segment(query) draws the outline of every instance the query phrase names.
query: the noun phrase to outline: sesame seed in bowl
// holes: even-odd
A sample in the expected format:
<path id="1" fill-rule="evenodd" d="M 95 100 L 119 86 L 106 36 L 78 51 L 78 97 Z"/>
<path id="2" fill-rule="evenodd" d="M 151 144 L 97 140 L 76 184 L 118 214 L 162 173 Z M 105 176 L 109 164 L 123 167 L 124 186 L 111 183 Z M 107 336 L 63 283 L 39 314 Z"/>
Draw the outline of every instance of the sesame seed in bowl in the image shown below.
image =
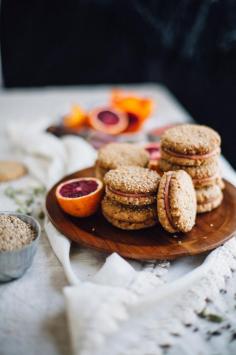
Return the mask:
<path id="1" fill-rule="evenodd" d="M 38 242 L 40 235 L 40 225 L 33 217 L 19 213 L 9 212 L 0 212 L 0 282 L 6 282 L 21 277 L 31 265 L 36 251 Z"/>

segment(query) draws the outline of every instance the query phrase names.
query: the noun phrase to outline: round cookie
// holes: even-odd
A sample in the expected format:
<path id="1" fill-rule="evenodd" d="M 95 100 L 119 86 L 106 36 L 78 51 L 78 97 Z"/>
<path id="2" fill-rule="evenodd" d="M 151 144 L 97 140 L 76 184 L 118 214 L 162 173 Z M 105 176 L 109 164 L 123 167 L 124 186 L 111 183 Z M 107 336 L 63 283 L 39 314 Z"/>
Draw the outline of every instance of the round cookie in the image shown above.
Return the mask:
<path id="1" fill-rule="evenodd" d="M 221 187 L 222 189 L 224 188 L 224 184 L 220 175 L 218 174 L 216 175 L 208 178 L 200 179 L 193 179 L 192 178 L 195 189 L 200 189 L 211 186 L 217 185 Z"/>
<path id="2" fill-rule="evenodd" d="M 191 177 L 183 170 L 176 171 L 171 171 L 164 173 L 161 179 L 158 192 L 157 201 L 157 207 L 159 220 L 164 229 L 171 233 L 180 232 L 189 232 L 193 227 L 195 223 L 197 206 L 196 201 L 196 196 L 194 188 Z"/>
<path id="3" fill-rule="evenodd" d="M 161 139 L 161 157 L 165 160 L 177 165 L 192 166 L 197 166 L 214 162 L 216 162 L 220 153 L 220 149 L 221 139 L 218 133 L 212 129 L 206 126 L 190 124 L 185 124 L 183 125 L 179 125 L 169 129 L 164 133 Z"/>
<path id="4" fill-rule="evenodd" d="M 192 178 L 195 188 L 201 188 L 206 186 L 210 186 L 216 184 L 220 177 L 219 173 L 219 169 L 218 162 L 211 162 L 211 163 L 198 166 L 182 166 L 171 163 L 169 161 L 162 159 L 160 159 L 159 164 L 160 169 L 164 172 L 170 171 L 171 170 L 175 171 L 177 170 L 181 170 L 181 169 L 187 172 Z"/>
<path id="5" fill-rule="evenodd" d="M 133 166 L 146 167 L 149 161 L 149 156 L 148 152 L 146 152 L 144 148 L 134 144 L 124 143 L 110 143 L 103 147 L 99 150 L 96 165 L 96 174 L 103 177 L 105 173 L 112 169 L 115 169 L 121 166 Z"/>
<path id="6" fill-rule="evenodd" d="M 104 182 L 106 186 L 106 193 L 107 197 L 113 200 L 122 204 L 129 205 L 136 205 L 136 206 L 152 204 L 156 202 L 157 189 L 159 184 L 160 178 L 156 171 L 150 170 L 145 168 L 130 166 L 126 166 L 114 170 L 110 170 L 104 177 Z"/>
<path id="7" fill-rule="evenodd" d="M 102 211 L 105 218 L 111 223 L 117 227 L 124 229 L 138 229 L 150 227 L 156 224 L 157 222 L 156 204 L 140 207 L 132 207 L 127 205 L 123 205 L 109 199 L 109 198 L 105 197 L 102 201 Z"/>
<path id="8" fill-rule="evenodd" d="M 0 161 L 0 182 L 6 182 L 8 181 L 17 179 L 23 176 L 27 173 L 27 169 L 26 168 L 22 163 L 14 161 Z"/>
<path id="9" fill-rule="evenodd" d="M 197 213 L 202 213 L 211 211 L 216 208 L 220 205 L 223 199 L 223 194 L 221 189 L 219 185 L 214 185 L 212 186 L 196 190 L 197 206 Z"/>
<path id="10" fill-rule="evenodd" d="M 109 217 L 104 214 L 104 216 L 107 220 L 110 223 L 116 227 L 125 230 L 136 230 L 148 228 L 153 227 L 156 223 L 156 221 L 151 220 L 147 220 L 144 222 L 140 223 L 120 221 L 115 219 L 111 217 Z"/>

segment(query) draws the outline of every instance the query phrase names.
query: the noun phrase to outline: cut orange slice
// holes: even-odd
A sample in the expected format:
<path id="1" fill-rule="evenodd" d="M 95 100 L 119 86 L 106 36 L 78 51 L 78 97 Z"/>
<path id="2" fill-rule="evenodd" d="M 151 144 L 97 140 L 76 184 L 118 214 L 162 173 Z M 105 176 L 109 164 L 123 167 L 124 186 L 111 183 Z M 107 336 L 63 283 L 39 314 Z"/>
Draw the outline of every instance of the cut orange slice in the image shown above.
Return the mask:
<path id="1" fill-rule="evenodd" d="M 142 121 L 146 120 L 151 114 L 153 112 L 154 104 L 153 100 L 146 98 L 140 97 L 132 93 L 121 90 L 112 90 L 111 98 L 111 102 L 112 106 L 125 112 L 131 114 L 135 115 L 138 119 Z"/>
<path id="2" fill-rule="evenodd" d="M 78 217 L 87 217 L 95 213 L 99 206 L 102 198 L 103 192 L 103 183 L 99 179 L 91 177 L 83 177 L 85 178 L 80 178 L 69 180 L 60 184 L 56 190 L 56 197 L 59 204 L 62 209 L 67 213 L 73 216 Z"/>
<path id="3" fill-rule="evenodd" d="M 84 110 L 78 105 L 73 105 L 75 106 L 72 106 L 70 113 L 67 114 L 63 119 L 63 125 L 69 128 L 79 129 L 84 125 L 86 124 L 87 116 Z"/>
<path id="4" fill-rule="evenodd" d="M 88 116 L 88 121 L 91 127 L 98 131 L 100 131 L 109 134 L 114 135 L 118 134 L 122 132 L 127 128 L 128 124 L 129 121 L 126 113 L 121 111 L 120 110 L 109 107 L 100 107 L 91 111 Z"/>

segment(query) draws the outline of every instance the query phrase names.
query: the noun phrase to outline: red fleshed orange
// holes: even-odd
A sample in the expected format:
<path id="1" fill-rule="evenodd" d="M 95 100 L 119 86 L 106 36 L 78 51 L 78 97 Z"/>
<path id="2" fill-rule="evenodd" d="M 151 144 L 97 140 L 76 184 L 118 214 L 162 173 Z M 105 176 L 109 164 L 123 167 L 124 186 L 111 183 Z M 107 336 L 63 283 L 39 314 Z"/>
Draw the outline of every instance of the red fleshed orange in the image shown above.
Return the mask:
<path id="1" fill-rule="evenodd" d="M 103 133 L 114 135 L 118 134 L 122 132 L 127 128 L 128 124 L 128 118 L 126 113 L 114 108 L 110 107 L 100 107 L 90 111 L 90 112 L 88 116 L 88 121 L 91 127 L 98 131 L 105 132 Z"/>
<path id="2" fill-rule="evenodd" d="M 153 111 L 154 108 L 154 104 L 152 99 L 140 97 L 132 93 L 121 90 L 112 90 L 111 99 L 111 103 L 114 107 L 130 114 L 132 114 L 136 116 L 140 121 L 143 121 L 150 116 Z"/>
<path id="3" fill-rule="evenodd" d="M 102 181 L 96 178 L 90 177 L 85 177 L 69 180 L 64 182 L 59 185 L 56 190 L 56 197 L 59 204 L 62 209 L 67 213 L 73 216 L 78 217 L 87 217 L 95 213 L 99 206 L 102 198 L 103 192 L 103 185 Z"/>

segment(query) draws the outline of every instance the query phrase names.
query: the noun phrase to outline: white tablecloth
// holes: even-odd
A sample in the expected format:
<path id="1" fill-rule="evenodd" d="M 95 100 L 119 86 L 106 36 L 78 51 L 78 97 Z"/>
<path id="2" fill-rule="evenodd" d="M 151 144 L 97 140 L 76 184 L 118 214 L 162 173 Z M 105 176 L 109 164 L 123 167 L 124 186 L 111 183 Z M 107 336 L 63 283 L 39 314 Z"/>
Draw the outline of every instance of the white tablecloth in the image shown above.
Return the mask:
<path id="1" fill-rule="evenodd" d="M 0 355 L 20 354 L 70 354 L 70 345 L 62 291 L 63 287 L 67 285 L 62 268 L 52 251 L 44 232 L 32 267 L 22 279 L 0 286 Z M 0 94 L 0 158 L 11 157 L 15 155 L 10 151 L 4 128 L 8 122 L 22 119 L 32 121 L 41 116 L 50 116 L 55 118 L 67 109 L 70 104 L 76 102 L 81 103 L 87 108 L 108 101 L 108 87 L 94 87 L 92 88 L 20 90 L 7 91 Z M 234 298 L 236 290 L 234 287 L 235 277 L 228 284 L 227 293 L 222 291 L 222 307 L 227 319 L 230 318 L 230 329 L 225 329 L 219 332 L 220 326 L 199 318 L 199 324 L 195 324 L 194 329 L 190 328 L 184 337 L 180 337 L 177 341 L 175 347 L 163 347 L 163 351 L 172 354 L 181 354 L 194 346 L 198 354 L 218 354 L 223 353 L 228 354 L 236 352 L 236 343 L 233 339 L 234 334 L 232 318 L 235 313 L 235 303 Z M 154 85 L 135 86 L 135 89 L 149 95 L 155 94 L 158 106 L 157 125 L 167 124 L 173 122 L 183 122 L 192 119 L 187 113 L 170 95 L 164 88 Z M 75 269 L 82 280 L 89 278 L 103 264 L 105 255 L 89 251 L 83 248 L 75 247 L 72 254 Z M 185 269 L 178 267 L 182 260 L 178 260 L 168 273 L 167 282 L 175 279 L 190 270 L 190 263 L 185 262 Z M 3 183 L 0 187 L 0 210 L 4 210 L 14 208 L 10 201 L 1 194 L 5 187 Z M 203 257 L 195 257 L 196 266 L 202 262 Z M 230 180 L 232 178 L 230 169 L 226 171 Z M 27 185 L 27 178 L 23 180 L 23 184 Z M 213 336 L 208 335 L 215 332 Z M 137 262 L 136 267 L 140 267 Z"/>

